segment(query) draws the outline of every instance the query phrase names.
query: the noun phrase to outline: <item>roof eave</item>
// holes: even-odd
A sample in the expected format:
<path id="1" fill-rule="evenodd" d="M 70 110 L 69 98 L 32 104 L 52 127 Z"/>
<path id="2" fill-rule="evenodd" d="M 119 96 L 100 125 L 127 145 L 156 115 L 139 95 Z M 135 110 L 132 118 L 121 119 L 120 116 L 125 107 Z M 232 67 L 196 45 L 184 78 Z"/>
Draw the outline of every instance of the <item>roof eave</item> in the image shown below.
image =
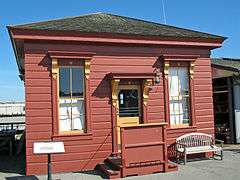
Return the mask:
<path id="1" fill-rule="evenodd" d="M 19 72 L 20 76 L 19 74 L 19 77 L 22 81 L 23 79 L 24 74 L 23 73 L 24 71 L 19 62 L 20 61 L 18 56 L 17 47 L 11 31 L 11 27 L 10 26 L 6 26 L 6 28 L 7 28 L 10 39 L 13 49 L 15 57 Z"/>
<path id="2" fill-rule="evenodd" d="M 221 65 L 217 64 L 213 64 L 212 62 L 211 66 L 214 68 L 218 68 L 219 69 L 231 71 L 235 72 L 240 73 L 240 69 L 232 67 Z"/>
<path id="3" fill-rule="evenodd" d="M 152 36 L 148 36 L 129 34 L 124 34 L 102 33 L 94 33 L 74 31 L 46 30 L 27 29 L 11 27 L 7 27 L 13 31 L 14 31 L 14 35 L 11 37 L 15 39 L 30 40 L 42 40 L 65 41 L 71 41 L 88 42 L 111 43 L 143 44 L 156 45 L 162 45 L 195 46 L 202 46 L 207 47 L 210 49 L 214 49 L 222 46 L 222 44 L 227 37 L 217 38 L 190 38 L 168 37 Z"/>

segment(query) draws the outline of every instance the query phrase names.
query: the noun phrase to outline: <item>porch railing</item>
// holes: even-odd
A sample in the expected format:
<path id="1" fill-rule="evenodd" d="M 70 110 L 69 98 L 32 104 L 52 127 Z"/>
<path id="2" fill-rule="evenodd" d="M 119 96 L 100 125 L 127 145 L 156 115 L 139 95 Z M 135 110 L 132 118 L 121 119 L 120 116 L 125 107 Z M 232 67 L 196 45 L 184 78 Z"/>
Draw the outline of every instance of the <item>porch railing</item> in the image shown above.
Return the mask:
<path id="1" fill-rule="evenodd" d="M 163 172 L 167 171 L 167 161 L 168 161 L 167 157 L 166 134 L 166 129 L 165 127 L 166 123 L 153 123 L 151 124 L 141 124 L 136 126 L 126 127 L 121 127 L 121 146 L 122 168 L 122 173 L 123 177 L 129 175 L 133 173 L 137 173 Z"/>

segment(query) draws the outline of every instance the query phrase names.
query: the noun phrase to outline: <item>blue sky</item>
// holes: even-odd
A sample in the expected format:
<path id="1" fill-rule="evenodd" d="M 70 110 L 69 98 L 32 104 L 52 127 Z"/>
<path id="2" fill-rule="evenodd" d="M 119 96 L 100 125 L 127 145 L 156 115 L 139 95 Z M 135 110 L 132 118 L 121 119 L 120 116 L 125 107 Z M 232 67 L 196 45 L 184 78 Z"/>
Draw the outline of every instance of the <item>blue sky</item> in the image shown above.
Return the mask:
<path id="1" fill-rule="evenodd" d="M 162 4 L 162 0 L 40 0 L 36 1 L 30 0 L 9 0 L 0 2 L 0 86 L 0 101 L 20 101 L 24 100 L 24 86 L 22 81 L 18 77 L 18 71 L 8 34 L 6 29 L 6 25 L 10 25 L 34 22 L 63 17 L 68 16 L 73 16 L 98 12 L 106 12 L 120 15 L 133 17 L 157 22 L 164 23 Z M 225 57 L 240 58 L 240 5 L 240 1 L 236 0 L 201 0 L 197 1 L 189 0 L 163 0 L 165 5 L 166 17 L 167 24 L 200 31 L 207 32 L 228 37 L 228 38 L 223 45 L 223 47 L 212 51 L 212 57 Z"/>

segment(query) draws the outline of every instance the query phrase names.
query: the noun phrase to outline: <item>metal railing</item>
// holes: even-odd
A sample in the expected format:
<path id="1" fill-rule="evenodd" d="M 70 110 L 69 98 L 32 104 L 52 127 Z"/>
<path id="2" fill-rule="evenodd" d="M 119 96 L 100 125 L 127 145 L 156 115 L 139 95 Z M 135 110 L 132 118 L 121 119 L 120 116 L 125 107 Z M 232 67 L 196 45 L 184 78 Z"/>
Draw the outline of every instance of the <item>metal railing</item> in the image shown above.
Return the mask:
<path id="1" fill-rule="evenodd" d="M 25 130 L 25 122 L 13 122 L 11 123 L 0 123 L 0 132 L 8 131 L 13 130 Z"/>
<path id="2" fill-rule="evenodd" d="M 0 103 L 0 115 L 1 117 L 6 116 L 18 116 L 25 115 L 25 104 L 23 103 Z"/>

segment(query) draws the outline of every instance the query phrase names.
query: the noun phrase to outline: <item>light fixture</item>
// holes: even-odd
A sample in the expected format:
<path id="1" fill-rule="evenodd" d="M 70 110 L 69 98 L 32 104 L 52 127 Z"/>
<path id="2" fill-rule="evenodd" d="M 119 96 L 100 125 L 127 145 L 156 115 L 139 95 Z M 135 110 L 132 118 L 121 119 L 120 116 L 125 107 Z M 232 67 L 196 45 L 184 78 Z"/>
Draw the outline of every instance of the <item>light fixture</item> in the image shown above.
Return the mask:
<path id="1" fill-rule="evenodd" d="M 155 73 L 156 71 L 155 76 L 155 84 L 160 84 L 160 78 L 161 74 L 159 69 L 156 69 Z"/>

